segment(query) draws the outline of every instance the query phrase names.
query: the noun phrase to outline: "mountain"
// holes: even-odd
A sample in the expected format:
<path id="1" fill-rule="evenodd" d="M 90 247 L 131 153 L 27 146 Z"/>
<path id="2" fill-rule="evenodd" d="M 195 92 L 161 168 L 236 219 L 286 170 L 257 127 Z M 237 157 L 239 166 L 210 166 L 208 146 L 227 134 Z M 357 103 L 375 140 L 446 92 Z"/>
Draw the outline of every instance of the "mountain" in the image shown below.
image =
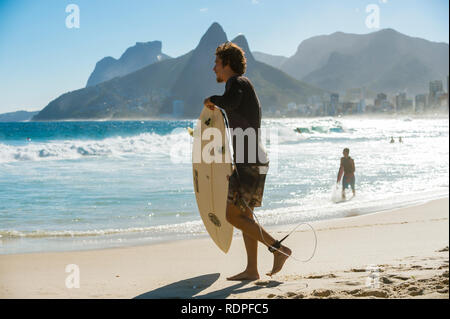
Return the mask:
<path id="1" fill-rule="evenodd" d="M 223 93 L 225 85 L 217 83 L 213 70 L 215 57 L 215 51 L 218 45 L 227 41 L 227 37 L 221 26 L 214 22 L 203 36 L 195 49 L 182 56 L 154 63 L 130 74 L 91 86 L 64 94 L 49 103 L 33 120 L 88 119 L 136 118 L 170 116 L 174 116 L 186 118 L 196 118 L 203 107 L 203 99 L 209 96 Z M 239 36 L 233 40 L 245 50 L 248 61 L 247 75 L 253 83 L 257 91 L 263 109 L 270 109 L 283 108 L 290 102 L 303 103 L 312 95 L 322 95 L 324 91 L 297 80 L 281 71 L 254 59 L 244 36 Z"/>
<path id="2" fill-rule="evenodd" d="M 288 58 L 284 56 L 273 55 L 257 51 L 253 51 L 252 53 L 256 60 L 260 61 L 276 68 L 280 68 L 282 64 L 286 62 Z"/>
<path id="3" fill-rule="evenodd" d="M 17 112 L 12 112 L 0 114 L 0 122 L 19 122 L 31 120 L 33 116 L 38 115 L 39 111 L 34 112 L 22 111 L 15 111 Z"/>
<path id="4" fill-rule="evenodd" d="M 145 43 L 137 42 L 136 45 L 127 49 L 118 60 L 111 57 L 106 57 L 97 62 L 94 70 L 89 77 L 86 87 L 93 86 L 99 83 L 112 79 L 116 77 L 125 75 L 133 72 L 151 64 L 170 58 L 168 55 L 162 53 L 162 45 L 161 41 L 154 41 Z"/>
<path id="5" fill-rule="evenodd" d="M 206 97 L 217 94 L 223 93 L 223 84 L 218 84 L 213 70 L 215 58 L 215 50 L 221 44 L 227 41 L 227 37 L 221 26 L 217 23 L 213 23 L 202 37 L 198 45 L 193 51 L 171 90 L 175 100 L 183 100 L 185 105 L 188 106 L 185 110 L 185 115 L 189 117 L 197 117 L 203 107 L 203 101 Z"/>
<path id="6" fill-rule="evenodd" d="M 342 92 L 350 88 L 365 87 L 375 92 L 394 93 L 405 90 L 414 94 L 428 91 L 428 85 L 431 80 L 438 79 L 445 79 L 448 74 L 449 64 L 449 45 L 445 43 L 438 43 L 404 35 L 392 29 L 384 29 L 373 33 L 360 35 L 337 32 L 330 35 L 324 35 L 311 38 L 304 41 L 299 45 L 296 53 L 281 65 L 280 69 L 284 71 L 297 79 L 302 80 L 327 90 Z"/>
<path id="7" fill-rule="evenodd" d="M 326 92 L 322 90 L 303 82 L 296 80 L 292 77 L 276 68 L 264 63 L 257 61 L 250 50 L 245 36 L 240 35 L 231 41 L 237 44 L 246 52 L 247 64 L 247 69 L 246 76 L 252 81 L 264 111 L 269 109 L 273 111 L 277 109 L 282 110 L 288 103 L 293 102 L 297 104 L 302 103 L 306 103 L 308 97 L 315 95 L 322 95 Z"/>

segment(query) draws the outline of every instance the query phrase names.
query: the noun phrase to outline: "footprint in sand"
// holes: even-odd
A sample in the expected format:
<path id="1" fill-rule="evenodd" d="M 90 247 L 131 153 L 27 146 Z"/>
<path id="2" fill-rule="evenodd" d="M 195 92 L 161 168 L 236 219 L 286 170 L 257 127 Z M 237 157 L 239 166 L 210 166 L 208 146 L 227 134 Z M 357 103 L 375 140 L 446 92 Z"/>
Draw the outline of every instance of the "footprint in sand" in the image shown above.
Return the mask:
<path id="1" fill-rule="evenodd" d="M 359 286 L 363 284 L 359 282 L 345 281 L 338 281 L 335 283 L 339 284 L 343 284 L 349 286 Z"/>
<path id="2" fill-rule="evenodd" d="M 350 270 L 352 272 L 365 272 L 368 270 L 364 269 L 358 269 L 355 268 Z"/>
<path id="3" fill-rule="evenodd" d="M 260 280 L 253 283 L 255 284 L 253 285 L 266 288 L 272 288 L 277 287 L 283 284 L 283 283 L 278 281 L 272 280 Z"/>
<path id="4" fill-rule="evenodd" d="M 392 284 L 395 282 L 386 277 L 381 277 L 380 279 L 383 284 Z"/>
<path id="5" fill-rule="evenodd" d="M 390 276 L 393 278 L 405 281 L 411 278 L 399 275 L 393 275 L 395 276 Z"/>
<path id="6" fill-rule="evenodd" d="M 308 279 L 314 279 L 331 278 L 336 278 L 336 275 L 332 274 L 326 274 L 322 275 L 311 275 L 305 278 Z"/>
<path id="7" fill-rule="evenodd" d="M 354 289 L 356 290 L 348 291 L 347 292 L 347 293 L 355 297 L 370 297 L 383 298 L 387 298 L 389 297 L 389 293 L 385 290 L 381 290 L 375 289 L 368 290 Z"/>
<path id="8" fill-rule="evenodd" d="M 408 288 L 408 293 L 410 296 L 414 296 L 423 295 L 424 290 L 415 286 L 412 286 Z"/>
<path id="9" fill-rule="evenodd" d="M 332 290 L 326 289 L 317 289 L 312 292 L 312 295 L 318 297 L 327 297 L 331 296 L 334 292 Z"/>

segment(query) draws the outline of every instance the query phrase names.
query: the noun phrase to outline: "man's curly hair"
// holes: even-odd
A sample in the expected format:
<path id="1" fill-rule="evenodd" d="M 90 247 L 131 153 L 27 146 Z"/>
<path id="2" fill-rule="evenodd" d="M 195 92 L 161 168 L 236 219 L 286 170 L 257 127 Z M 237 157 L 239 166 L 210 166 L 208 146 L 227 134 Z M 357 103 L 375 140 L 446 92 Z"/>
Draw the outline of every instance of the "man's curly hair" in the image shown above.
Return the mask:
<path id="1" fill-rule="evenodd" d="M 229 65 L 232 70 L 240 75 L 244 74 L 246 70 L 246 64 L 247 64 L 245 56 L 245 52 L 239 46 L 229 41 L 224 43 L 217 47 L 215 55 L 222 60 L 222 65 L 224 66 Z"/>

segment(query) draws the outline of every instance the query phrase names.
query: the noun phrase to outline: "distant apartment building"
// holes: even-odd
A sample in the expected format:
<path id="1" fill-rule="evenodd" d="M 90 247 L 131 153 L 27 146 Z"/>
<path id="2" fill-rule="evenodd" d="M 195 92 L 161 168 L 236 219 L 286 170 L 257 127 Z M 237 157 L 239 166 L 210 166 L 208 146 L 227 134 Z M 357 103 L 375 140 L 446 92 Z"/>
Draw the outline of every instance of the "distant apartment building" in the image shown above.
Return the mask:
<path id="1" fill-rule="evenodd" d="M 449 90 L 449 76 L 447 76 L 447 102 L 446 107 L 447 105 L 447 111 L 448 111 L 450 107 L 449 98 L 450 93 Z"/>
<path id="2" fill-rule="evenodd" d="M 345 114 L 356 114 L 358 109 L 358 103 L 352 102 L 346 102 L 342 103 L 342 112 Z"/>
<path id="3" fill-rule="evenodd" d="M 360 88 L 355 88 L 347 89 L 346 92 L 344 99 L 345 102 L 353 102 L 357 103 L 363 99 L 367 98 L 366 97 L 366 88 L 364 87 Z"/>
<path id="4" fill-rule="evenodd" d="M 406 93 L 398 93 L 395 97 L 395 109 L 397 112 L 402 110 L 404 103 L 405 105 L 406 97 Z"/>
<path id="5" fill-rule="evenodd" d="M 439 98 L 438 106 L 443 107 L 441 108 L 447 107 L 447 111 L 448 109 L 448 93 L 444 93 L 440 95 Z"/>
<path id="6" fill-rule="evenodd" d="M 380 111 L 386 111 L 388 103 L 387 96 L 386 94 L 382 93 L 378 93 L 376 97 L 374 102 L 375 110 Z"/>
<path id="7" fill-rule="evenodd" d="M 332 116 L 336 115 L 338 110 L 339 102 L 339 94 L 337 93 L 333 93 L 331 94 L 330 95 L 330 102 L 328 106 L 327 115 Z"/>
<path id="8" fill-rule="evenodd" d="M 286 115 L 293 116 L 299 115 L 298 114 L 298 107 L 296 103 L 295 102 L 291 102 L 287 104 L 286 111 Z"/>
<path id="9" fill-rule="evenodd" d="M 409 99 L 407 99 L 407 96 L 405 92 L 400 92 L 402 93 L 398 93 L 395 97 L 395 107 L 397 112 L 412 111 L 413 105 L 413 101 Z"/>
<path id="10" fill-rule="evenodd" d="M 319 96 L 316 95 L 308 97 L 307 102 L 310 105 L 316 106 L 322 103 L 322 98 Z"/>
<path id="11" fill-rule="evenodd" d="M 436 106 L 440 105 L 440 96 L 444 93 L 443 90 L 443 84 L 441 80 L 434 80 L 436 81 L 431 81 L 429 84 L 429 92 L 428 105 L 431 106 Z"/>
<path id="12" fill-rule="evenodd" d="M 424 112 L 427 108 L 427 94 L 419 94 L 415 96 L 415 112 Z"/>
<path id="13" fill-rule="evenodd" d="M 295 102 L 291 102 L 287 104 L 287 110 L 290 111 L 296 111 L 297 109 L 297 104 Z"/>

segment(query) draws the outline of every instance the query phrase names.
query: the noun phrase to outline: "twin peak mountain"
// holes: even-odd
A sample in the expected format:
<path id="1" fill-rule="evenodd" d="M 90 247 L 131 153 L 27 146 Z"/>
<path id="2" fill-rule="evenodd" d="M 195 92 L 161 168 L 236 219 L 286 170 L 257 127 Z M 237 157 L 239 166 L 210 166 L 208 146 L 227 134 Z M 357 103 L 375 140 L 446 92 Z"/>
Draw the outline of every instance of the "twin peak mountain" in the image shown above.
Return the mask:
<path id="1" fill-rule="evenodd" d="M 339 92 L 348 88 L 364 86 L 375 91 L 393 92 L 407 88 L 412 92 L 426 91 L 429 80 L 447 78 L 449 49 L 448 43 L 438 43 L 404 35 L 389 28 L 375 32 L 361 35 L 338 32 L 328 35 L 312 37 L 302 42 L 293 56 L 288 58 L 258 53 L 254 56 L 244 35 L 240 35 L 231 40 L 244 50 L 247 58 L 247 76 L 254 85 L 264 112 L 268 111 L 273 115 L 278 109 L 282 113 L 289 103 L 304 104 L 314 96 L 324 96 L 333 91 Z M 63 94 L 52 101 L 32 119 L 34 120 L 103 119 L 184 118 L 197 118 L 201 111 L 204 98 L 224 92 L 224 85 L 217 83 L 213 70 L 216 48 L 229 39 L 219 23 L 213 23 L 193 50 L 174 59 L 162 52 L 162 43 L 158 41 L 139 43 L 127 49 L 118 60 L 108 56 L 97 63 L 84 88 Z"/>
<path id="2" fill-rule="evenodd" d="M 171 58 L 161 52 L 161 42 L 138 43 L 126 51 L 118 60 L 108 57 L 98 62 L 85 88 L 66 93 L 51 101 L 33 120 L 94 119 L 132 119 L 155 118 L 197 118 L 203 107 L 204 98 L 217 94 L 223 94 L 224 85 L 217 82 L 213 71 L 216 47 L 229 40 L 219 23 L 213 23 L 202 37 L 196 48 L 179 57 Z M 300 103 L 305 102 L 309 96 L 324 94 L 322 90 L 297 80 L 280 70 L 256 60 L 252 54 L 245 36 L 239 35 L 231 41 L 240 46 L 246 53 L 247 65 L 246 76 L 250 78 L 255 87 L 263 109 L 274 109 L 292 102 Z"/>

